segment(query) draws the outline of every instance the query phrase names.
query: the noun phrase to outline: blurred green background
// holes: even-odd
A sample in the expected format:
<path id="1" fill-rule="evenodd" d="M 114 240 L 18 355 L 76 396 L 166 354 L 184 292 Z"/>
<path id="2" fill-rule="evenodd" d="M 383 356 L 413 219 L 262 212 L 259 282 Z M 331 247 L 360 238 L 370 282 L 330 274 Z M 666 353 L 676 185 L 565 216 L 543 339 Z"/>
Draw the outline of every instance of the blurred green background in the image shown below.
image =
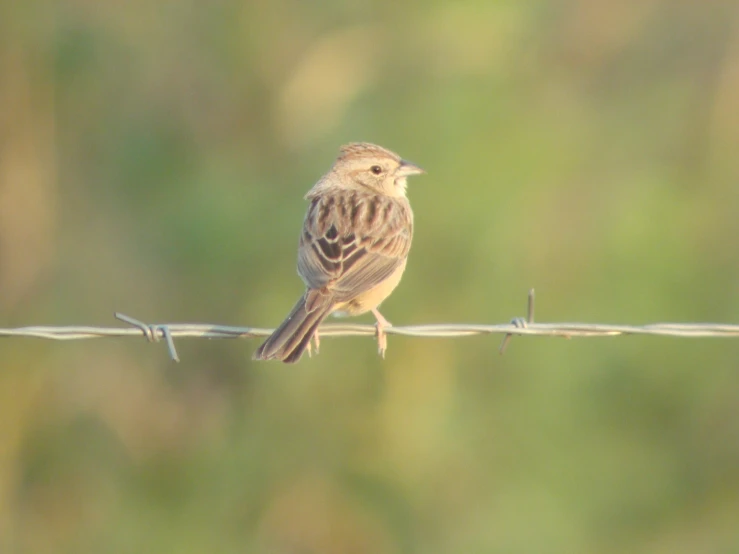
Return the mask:
<path id="1" fill-rule="evenodd" d="M 357 140 L 376 142 L 427 168 L 428 175 L 410 180 L 409 194 L 416 214 L 416 232 L 405 278 L 382 311 L 392 323 L 502 323 L 524 314 L 527 289 L 536 287 L 538 320 L 619 323 L 739 321 L 739 4 L 734 0 L 373 1 L 45 2 L 0 2 L 0 327 L 46 324 L 115 325 L 114 310 L 151 322 L 189 321 L 264 327 L 278 325 L 303 289 L 294 269 L 297 240 L 306 204 L 301 197 L 331 164 L 341 144 Z M 16 338 L 0 340 L 0 553 L 207 552 L 332 553 L 612 553 L 739 552 L 739 340 L 643 337 L 567 340 L 515 338 L 504 358 L 496 354 L 500 336 L 431 340 L 390 336 L 386 361 L 369 338 L 324 339 L 320 355 L 294 366 L 251 362 L 258 340 L 180 340 L 181 365 L 169 362 L 165 347 L 136 339 L 60 342 Z"/>

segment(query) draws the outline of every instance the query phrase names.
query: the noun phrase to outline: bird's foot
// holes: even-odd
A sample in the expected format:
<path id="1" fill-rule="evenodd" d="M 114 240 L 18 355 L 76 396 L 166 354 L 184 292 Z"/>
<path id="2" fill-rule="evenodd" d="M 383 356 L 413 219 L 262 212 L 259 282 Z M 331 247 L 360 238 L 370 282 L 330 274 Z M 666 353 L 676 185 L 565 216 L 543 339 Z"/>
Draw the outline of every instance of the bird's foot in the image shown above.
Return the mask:
<path id="1" fill-rule="evenodd" d="M 319 355 L 320 345 L 319 331 L 316 330 L 313 336 L 306 346 L 306 351 L 310 358 L 312 357 L 313 349 L 313 345 L 315 345 L 315 353 Z"/>
<path id="2" fill-rule="evenodd" d="M 384 359 L 387 346 L 387 336 L 385 332 L 386 328 L 392 327 L 392 324 L 384 318 L 384 317 L 375 307 L 372 311 L 377 321 L 375 326 L 376 328 L 376 335 L 378 346 L 378 352 L 382 357 Z"/>

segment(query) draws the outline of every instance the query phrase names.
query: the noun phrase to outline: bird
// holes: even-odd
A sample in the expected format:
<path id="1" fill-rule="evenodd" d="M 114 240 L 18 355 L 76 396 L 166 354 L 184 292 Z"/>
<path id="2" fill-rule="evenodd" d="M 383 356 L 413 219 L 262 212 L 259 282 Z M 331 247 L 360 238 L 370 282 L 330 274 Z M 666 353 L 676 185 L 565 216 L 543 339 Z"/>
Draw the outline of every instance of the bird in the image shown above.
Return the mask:
<path id="1" fill-rule="evenodd" d="M 383 358 L 387 347 L 385 329 L 391 326 L 378 310 L 378 306 L 389 296 L 399 283 L 404 272 L 413 234 L 413 213 L 406 195 L 407 177 L 425 173 L 421 167 L 378 145 L 365 142 L 355 142 L 341 146 L 339 154 L 329 171 L 304 196 L 309 203 L 299 240 L 296 270 L 307 288 L 285 319 L 254 353 L 254 360 L 279 360 L 286 363 L 297 363 L 314 338 L 318 347 L 318 327 L 328 315 L 357 315 L 371 311 L 376 319 L 376 333 L 379 353 Z"/>

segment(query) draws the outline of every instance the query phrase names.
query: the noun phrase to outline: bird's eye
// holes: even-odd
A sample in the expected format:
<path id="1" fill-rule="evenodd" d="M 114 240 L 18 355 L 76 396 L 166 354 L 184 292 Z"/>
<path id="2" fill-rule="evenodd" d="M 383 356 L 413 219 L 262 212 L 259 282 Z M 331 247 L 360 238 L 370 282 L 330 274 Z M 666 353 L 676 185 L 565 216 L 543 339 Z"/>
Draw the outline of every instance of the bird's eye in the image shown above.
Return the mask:
<path id="1" fill-rule="evenodd" d="M 375 175 L 380 175 L 383 171 L 382 167 L 378 165 L 373 165 L 370 169 L 371 172 Z"/>

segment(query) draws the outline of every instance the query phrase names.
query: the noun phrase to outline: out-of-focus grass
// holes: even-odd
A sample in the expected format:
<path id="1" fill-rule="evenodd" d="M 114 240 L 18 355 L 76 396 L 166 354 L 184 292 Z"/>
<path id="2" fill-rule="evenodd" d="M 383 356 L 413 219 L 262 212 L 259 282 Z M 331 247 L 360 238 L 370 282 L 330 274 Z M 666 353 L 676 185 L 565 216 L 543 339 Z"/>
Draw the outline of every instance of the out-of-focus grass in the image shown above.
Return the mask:
<path id="1" fill-rule="evenodd" d="M 739 163 L 735 154 L 739 138 L 739 10 L 733 2 L 534 2 L 339 3 L 241 3 L 224 0 L 206 3 L 6 3 L 0 6 L 0 325 L 109 323 L 114 309 L 148 320 L 184 320 L 267 326 L 279 323 L 302 289 L 293 267 L 306 190 L 328 168 L 340 144 L 357 139 L 381 143 L 428 169 L 409 186 L 417 232 L 406 276 L 382 311 L 394 323 L 505 321 L 524 312 L 526 290 L 537 287 L 539 319 L 605 322 L 736 321 L 739 310 Z M 294 367 L 250 362 L 257 341 L 181 342 L 182 364 L 172 366 L 161 349 L 130 341 L 55 343 L 6 339 L 0 351 L 0 551 L 5 552 L 691 552 L 733 551 L 738 547 L 739 485 L 737 346 L 736 342 L 638 337 L 599 340 L 516 339 L 503 359 L 491 337 L 439 340 L 392 337 L 385 362 L 368 339 L 324 340 L 321 354 Z"/>

